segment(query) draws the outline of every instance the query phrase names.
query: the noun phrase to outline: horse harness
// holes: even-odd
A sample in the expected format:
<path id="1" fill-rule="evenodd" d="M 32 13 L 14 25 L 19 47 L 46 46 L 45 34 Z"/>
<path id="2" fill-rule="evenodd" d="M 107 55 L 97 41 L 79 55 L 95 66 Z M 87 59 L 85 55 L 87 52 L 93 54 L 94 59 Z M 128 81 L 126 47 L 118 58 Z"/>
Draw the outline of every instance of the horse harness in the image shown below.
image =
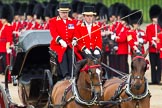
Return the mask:
<path id="1" fill-rule="evenodd" d="M 74 77 L 74 78 L 69 80 L 69 81 L 71 84 L 65 89 L 64 94 L 62 98 L 62 103 L 59 105 L 52 105 L 52 106 L 57 108 L 57 107 L 61 108 L 59 107 L 63 108 L 69 103 L 74 100 L 79 104 L 82 105 L 90 107 L 93 106 L 99 106 L 98 101 L 98 95 L 95 93 L 92 99 L 88 101 L 85 100 L 81 98 L 79 93 L 78 90 L 76 82 L 77 79 Z M 84 71 L 90 74 L 90 79 L 91 79 L 91 75 L 92 73 L 90 69 L 92 68 L 96 68 L 97 75 L 98 73 L 99 75 L 98 71 L 99 73 L 99 69 L 97 69 L 101 67 L 101 65 L 94 65 L 90 66 L 86 65 L 85 67 L 81 69 L 81 72 Z M 102 83 L 93 84 L 93 81 L 91 80 L 91 89 L 92 87 L 91 91 L 94 92 L 94 86 L 102 86 Z M 67 93 L 70 92 L 71 90 L 73 95 L 68 99 L 66 99 Z"/>
<path id="2" fill-rule="evenodd" d="M 131 89 L 130 85 L 131 75 L 129 75 L 127 80 L 121 83 L 120 84 L 117 90 L 116 90 L 114 95 L 111 99 L 112 101 L 116 101 L 118 100 L 118 102 L 116 104 L 116 106 L 117 104 L 119 108 L 121 108 L 120 104 L 124 102 L 135 100 L 136 102 L 135 108 L 139 108 L 139 104 L 140 100 L 141 100 L 147 97 L 147 96 L 151 97 L 151 94 L 149 90 L 148 89 L 148 82 L 146 78 L 145 79 L 145 89 L 144 93 L 140 95 L 136 95 L 131 92 L 130 87 Z M 120 95 L 124 92 L 125 90 L 126 95 L 127 93 L 128 98 L 123 99 Z M 115 105 L 115 104 L 110 106 L 109 106 L 110 108 Z"/>

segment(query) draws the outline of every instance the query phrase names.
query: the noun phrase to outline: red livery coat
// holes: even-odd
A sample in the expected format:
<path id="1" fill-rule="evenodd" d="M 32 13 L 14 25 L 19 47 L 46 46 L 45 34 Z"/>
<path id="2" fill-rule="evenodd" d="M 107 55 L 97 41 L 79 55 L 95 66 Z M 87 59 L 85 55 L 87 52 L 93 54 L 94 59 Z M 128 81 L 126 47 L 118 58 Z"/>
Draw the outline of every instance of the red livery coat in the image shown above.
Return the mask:
<path id="1" fill-rule="evenodd" d="M 74 35 L 75 25 L 76 25 L 76 21 L 70 18 L 69 17 L 66 21 L 66 25 L 63 20 L 64 19 L 61 19 L 58 15 L 57 17 L 51 18 L 49 22 L 49 27 L 52 38 L 53 38 L 51 42 L 50 47 L 54 52 L 55 50 L 58 56 L 58 62 L 61 63 L 62 61 L 63 55 L 66 50 L 67 49 L 63 47 L 59 44 L 58 39 L 60 38 L 64 40 L 68 45 L 68 46 L 72 48 L 72 47 L 71 43 Z M 81 55 L 78 53 L 76 48 L 76 46 L 74 51 L 76 55 L 79 58 L 77 59 L 82 59 Z"/>
<path id="2" fill-rule="evenodd" d="M 78 23 L 75 30 L 76 30 L 75 32 L 75 36 L 78 40 L 78 46 L 81 52 L 85 47 L 92 50 L 94 50 L 96 48 L 100 50 L 101 52 L 102 46 L 102 40 L 100 26 L 98 24 L 94 23 L 92 24 L 91 33 L 92 34 L 89 34 L 86 26 L 84 22 L 80 23 Z"/>

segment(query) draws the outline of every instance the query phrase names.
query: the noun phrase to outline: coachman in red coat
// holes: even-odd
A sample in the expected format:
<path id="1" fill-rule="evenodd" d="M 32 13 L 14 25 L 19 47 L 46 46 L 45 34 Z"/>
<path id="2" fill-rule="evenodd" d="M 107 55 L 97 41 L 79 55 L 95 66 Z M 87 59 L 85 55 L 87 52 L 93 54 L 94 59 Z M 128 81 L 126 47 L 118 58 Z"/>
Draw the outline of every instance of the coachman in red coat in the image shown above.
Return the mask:
<path id="1" fill-rule="evenodd" d="M 77 44 L 77 48 L 78 47 L 82 54 L 83 58 L 85 58 L 89 56 L 89 55 L 93 55 L 94 57 L 99 58 L 101 57 L 102 43 L 102 39 L 100 27 L 97 23 L 93 23 L 93 21 L 94 15 L 97 13 L 94 13 L 94 7 L 92 6 L 85 6 L 83 9 L 83 13 L 82 13 L 84 17 L 85 20 L 77 24 L 75 31 L 75 35 L 74 39 L 72 43 Z M 77 40 L 77 43 L 76 42 Z"/>
<path id="2" fill-rule="evenodd" d="M 67 16 L 70 10 L 69 5 L 68 3 L 60 3 L 59 6 L 58 13 L 59 11 L 59 16 L 55 17 L 50 19 L 49 23 L 49 27 L 52 38 L 53 38 L 50 45 L 51 50 L 55 51 L 57 55 L 58 64 L 59 70 L 58 69 L 58 74 L 60 78 L 63 78 L 71 76 L 72 66 L 72 47 L 71 43 L 74 35 L 75 25 L 76 25 L 76 21 Z M 78 59 L 82 59 L 81 55 L 80 54 L 76 52 L 76 48 L 74 51 L 77 56 Z"/>

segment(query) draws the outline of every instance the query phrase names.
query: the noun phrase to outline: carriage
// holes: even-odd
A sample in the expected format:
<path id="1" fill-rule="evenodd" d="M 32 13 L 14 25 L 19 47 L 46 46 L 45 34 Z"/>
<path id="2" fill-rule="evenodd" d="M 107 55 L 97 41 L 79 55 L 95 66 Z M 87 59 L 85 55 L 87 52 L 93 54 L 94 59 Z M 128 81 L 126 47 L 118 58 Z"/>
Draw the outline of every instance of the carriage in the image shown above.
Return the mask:
<path id="1" fill-rule="evenodd" d="M 50 71 L 51 69 L 51 63 L 50 65 L 51 57 L 49 51 L 49 44 L 51 40 L 51 38 L 50 34 L 48 30 L 30 30 L 25 32 L 21 35 L 19 39 L 18 44 L 15 45 L 16 56 L 10 55 L 11 60 L 10 65 L 6 67 L 5 76 L 5 84 L 3 87 L 0 83 L 0 108 L 33 108 L 54 107 L 51 100 L 51 96 L 54 84 L 54 79 L 53 74 L 55 74 Z M 121 100 L 119 97 L 121 93 L 117 91 L 117 92 L 114 91 L 119 90 L 122 90 L 120 85 L 114 90 L 110 87 L 110 91 L 108 86 L 107 85 L 109 84 L 103 82 L 100 79 L 101 75 L 93 75 L 95 76 L 99 76 L 97 82 L 93 83 L 93 79 L 89 80 L 92 88 L 92 93 L 89 93 L 89 95 L 94 93 L 96 94 L 92 95 L 93 98 L 89 101 L 85 101 L 79 97 L 80 94 L 75 90 L 77 90 L 75 79 L 71 81 L 73 85 L 68 86 L 64 86 L 65 91 L 62 91 L 64 97 L 68 96 L 68 92 L 72 90 L 71 88 L 75 88 L 73 92 L 69 92 L 72 93 L 76 94 L 78 95 L 73 96 L 73 95 L 68 99 L 74 102 L 73 100 L 77 101 L 77 104 L 83 104 L 83 108 L 89 106 L 91 107 L 91 105 L 97 107 L 110 105 L 118 105 L 122 103 L 122 102 L 129 101 L 133 100 L 134 95 L 127 98 Z M 8 75 L 10 70 L 13 80 L 16 76 L 17 83 L 14 83 L 15 79 L 13 82 L 14 85 L 19 84 L 16 86 L 18 89 L 18 94 L 21 101 L 23 105 L 19 105 L 19 103 L 15 103 L 12 99 L 12 97 L 10 94 L 11 90 L 9 87 L 8 80 Z M 84 77 L 87 76 L 91 78 L 92 78 L 93 74 L 99 74 L 95 71 L 97 70 L 103 66 L 107 67 L 109 67 L 102 63 L 100 64 L 95 65 L 96 61 L 90 61 L 91 66 L 87 65 L 83 66 L 80 67 L 81 71 L 86 71 L 81 73 L 83 74 L 84 72 Z M 139 57 L 138 58 L 142 64 L 141 66 L 136 65 L 133 67 L 138 67 L 139 69 L 143 69 L 143 67 L 146 67 L 146 60 L 142 57 L 143 58 Z M 103 91 L 105 95 L 105 100 L 101 99 L 102 100 L 98 100 L 98 94 L 101 94 Z M 148 96 L 147 102 L 148 100 L 149 102 L 149 93 L 146 91 L 145 96 Z M 60 95 L 60 90 L 62 89 L 57 89 L 59 90 L 56 95 Z M 141 77 L 138 76 L 138 77 L 134 79 L 141 80 Z M 110 97 L 107 97 L 110 92 L 113 93 Z M 112 101 L 111 97 L 114 97 L 114 92 L 116 93 L 115 97 Z M 98 88 L 99 88 L 99 93 L 94 90 Z M 107 89 L 107 93 L 106 90 L 102 91 L 102 88 L 103 86 L 103 89 Z M 81 77 L 81 81 L 85 81 L 82 79 Z M 129 83 L 128 81 L 124 84 Z M 65 81 L 68 82 L 69 85 L 69 81 Z M 143 95 L 142 93 L 142 97 L 144 97 Z M 141 99 L 137 99 L 135 100 L 139 100 Z M 142 71 L 145 72 L 146 70 Z M 134 73 L 138 73 L 138 70 L 137 72 Z M 89 90 L 89 87 L 88 89 L 85 90 Z M 67 103 L 70 102 L 69 100 Z M 135 63 L 138 64 L 140 63 Z M 95 72 L 97 73 L 92 73 Z M 71 108 L 70 104 L 69 105 Z"/>
<path id="2" fill-rule="evenodd" d="M 10 57 L 11 61 L 10 60 L 10 65 L 8 65 L 5 71 L 5 83 L 4 87 L 1 83 L 0 88 L 0 108 L 40 108 L 44 106 L 49 100 L 49 95 L 53 86 L 53 82 L 52 77 L 50 70 L 50 55 L 48 51 L 49 51 L 49 44 L 51 40 L 50 32 L 47 30 L 29 30 L 22 33 L 22 34 L 19 38 L 19 39 L 16 45 L 15 43 L 14 51 L 16 52 L 15 56 L 11 55 Z M 20 105 L 12 100 L 10 87 L 8 83 L 8 75 L 11 71 L 11 75 L 14 80 L 13 81 L 13 86 L 16 86 L 18 90 L 18 94 L 20 99 L 22 103 L 22 105 Z M 14 82 L 17 81 L 17 83 Z"/>

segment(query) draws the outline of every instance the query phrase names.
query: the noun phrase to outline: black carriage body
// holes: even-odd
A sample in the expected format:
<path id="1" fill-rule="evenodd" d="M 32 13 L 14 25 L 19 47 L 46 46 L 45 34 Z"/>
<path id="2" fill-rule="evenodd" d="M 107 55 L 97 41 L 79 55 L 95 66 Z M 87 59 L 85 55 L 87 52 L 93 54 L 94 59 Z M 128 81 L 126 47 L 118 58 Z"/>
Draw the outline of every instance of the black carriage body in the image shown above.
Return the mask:
<path id="1" fill-rule="evenodd" d="M 42 86 L 45 84 L 43 83 L 48 83 L 48 81 L 44 82 L 43 77 L 44 79 L 44 71 L 45 69 L 49 69 L 50 71 L 50 56 L 48 50 L 49 52 L 49 45 L 51 41 L 51 39 L 50 32 L 47 30 L 27 30 L 29 31 L 25 31 L 19 38 L 18 46 L 16 48 L 16 56 L 13 65 L 13 69 L 11 75 L 17 75 L 18 77 L 18 84 L 19 96 L 23 104 L 34 104 L 38 103 L 38 99 L 42 94 L 42 93 L 43 88 L 47 88 Z M 42 96 L 43 100 L 42 98 L 41 100 L 47 101 L 48 98 L 46 93 L 46 95 Z"/>

